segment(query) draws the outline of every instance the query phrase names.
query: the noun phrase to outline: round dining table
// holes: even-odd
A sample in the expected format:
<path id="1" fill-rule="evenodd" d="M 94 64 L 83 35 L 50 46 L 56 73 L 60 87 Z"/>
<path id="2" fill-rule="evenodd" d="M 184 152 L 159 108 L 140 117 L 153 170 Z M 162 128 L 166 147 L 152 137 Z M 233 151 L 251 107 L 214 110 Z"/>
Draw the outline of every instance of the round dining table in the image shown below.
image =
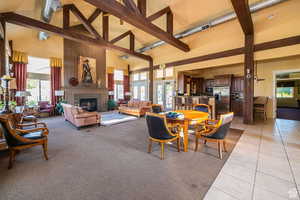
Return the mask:
<path id="1" fill-rule="evenodd" d="M 183 130 L 183 138 L 184 152 L 188 152 L 188 142 L 189 144 L 188 137 L 188 129 L 190 124 L 199 123 L 200 123 L 208 119 L 209 118 L 209 114 L 205 112 L 190 110 L 176 110 L 171 112 L 181 113 L 185 116 L 184 117 L 179 119 L 177 118 L 167 118 L 167 122 L 171 124 L 180 124 Z"/>

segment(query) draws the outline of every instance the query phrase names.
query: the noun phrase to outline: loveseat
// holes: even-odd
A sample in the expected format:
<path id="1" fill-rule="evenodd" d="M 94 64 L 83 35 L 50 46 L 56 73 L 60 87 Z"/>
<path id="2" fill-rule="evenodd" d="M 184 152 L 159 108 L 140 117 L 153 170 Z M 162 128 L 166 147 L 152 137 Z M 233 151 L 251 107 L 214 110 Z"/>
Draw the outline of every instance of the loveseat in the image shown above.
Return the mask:
<path id="1" fill-rule="evenodd" d="M 90 112 L 86 111 L 79 107 L 68 104 L 62 104 L 64 115 L 65 120 L 70 122 L 79 129 L 84 126 L 98 124 L 96 125 L 100 125 L 101 119 L 101 117 L 99 113 L 95 112 Z"/>
<path id="2" fill-rule="evenodd" d="M 121 104 L 119 107 L 119 113 L 122 113 L 136 116 L 140 117 L 145 115 L 145 114 L 151 110 L 151 102 L 149 101 L 131 100 L 126 104 Z"/>

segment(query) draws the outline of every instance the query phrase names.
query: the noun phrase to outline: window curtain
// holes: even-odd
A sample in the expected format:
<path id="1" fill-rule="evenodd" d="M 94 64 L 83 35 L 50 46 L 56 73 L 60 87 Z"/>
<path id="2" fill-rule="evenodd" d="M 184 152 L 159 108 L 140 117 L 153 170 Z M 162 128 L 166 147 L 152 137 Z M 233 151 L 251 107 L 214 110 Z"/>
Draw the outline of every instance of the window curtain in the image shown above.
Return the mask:
<path id="1" fill-rule="evenodd" d="M 51 103 L 52 105 L 56 105 L 57 104 L 59 99 L 55 95 L 55 91 L 61 89 L 61 73 L 62 63 L 62 59 L 58 58 L 50 58 L 51 76 Z"/>
<path id="2" fill-rule="evenodd" d="M 12 59 L 13 67 L 12 65 L 13 77 L 16 79 L 17 91 L 24 91 L 26 90 L 27 74 L 27 70 L 28 56 L 26 53 L 15 51 L 13 51 Z M 22 105 L 23 101 L 24 101 L 24 97 L 20 98 L 16 98 L 17 104 L 18 105 Z"/>

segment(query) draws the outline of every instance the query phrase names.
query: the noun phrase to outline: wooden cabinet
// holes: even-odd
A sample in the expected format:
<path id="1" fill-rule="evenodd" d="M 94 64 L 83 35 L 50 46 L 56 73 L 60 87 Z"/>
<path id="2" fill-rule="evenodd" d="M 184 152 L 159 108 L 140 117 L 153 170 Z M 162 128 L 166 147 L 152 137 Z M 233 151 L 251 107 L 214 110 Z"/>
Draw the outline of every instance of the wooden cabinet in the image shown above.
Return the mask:
<path id="1" fill-rule="evenodd" d="M 240 93 L 244 91 L 244 77 L 233 77 L 232 82 L 232 86 L 231 88 L 232 92 L 236 93 Z"/>
<path id="2" fill-rule="evenodd" d="M 232 75 L 231 74 L 229 75 L 223 75 L 215 76 L 214 82 L 214 86 L 230 86 L 231 84 Z"/>
<path id="3" fill-rule="evenodd" d="M 190 91 L 191 89 L 190 94 L 193 95 L 201 95 L 201 94 L 203 90 L 203 78 L 191 78 L 190 85 L 191 86 L 190 89 L 191 87 Z"/>
<path id="4" fill-rule="evenodd" d="M 243 102 L 244 101 L 240 100 L 231 99 L 231 111 L 235 113 L 233 114 L 236 116 L 243 116 Z"/>

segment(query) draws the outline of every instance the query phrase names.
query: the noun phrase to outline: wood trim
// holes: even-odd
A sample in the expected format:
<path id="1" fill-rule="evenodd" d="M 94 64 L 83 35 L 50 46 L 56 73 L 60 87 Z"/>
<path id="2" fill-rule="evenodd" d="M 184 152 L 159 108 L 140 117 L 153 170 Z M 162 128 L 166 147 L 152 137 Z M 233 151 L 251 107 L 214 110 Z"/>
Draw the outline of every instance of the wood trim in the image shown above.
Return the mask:
<path id="1" fill-rule="evenodd" d="M 163 9 L 158 11 L 159 12 L 157 12 L 153 14 L 146 18 L 150 21 L 153 21 L 162 16 L 165 14 L 170 13 L 168 12 L 172 12 L 171 11 L 170 7 L 167 7 Z"/>
<path id="2" fill-rule="evenodd" d="M 173 15 L 172 11 L 169 11 L 167 14 L 167 19 L 166 17 L 167 21 L 167 31 L 169 34 L 173 35 Z"/>
<path id="3" fill-rule="evenodd" d="M 29 28 L 52 33 L 60 36 L 64 38 L 79 42 L 90 45 L 101 47 L 108 49 L 117 50 L 136 57 L 149 61 L 153 58 L 150 56 L 135 52 L 129 50 L 112 44 L 103 40 L 99 40 L 89 37 L 85 35 L 72 32 L 68 30 L 65 30 L 59 27 L 55 26 L 24 16 L 11 12 L 8 13 L 2 13 L 1 12 L 0 17 L 3 17 L 6 22 L 18 25 Z"/>
<path id="4" fill-rule="evenodd" d="M 100 15 L 102 11 L 100 9 L 96 8 L 95 10 L 90 16 L 87 20 L 91 25 L 93 21 Z M 84 27 L 83 24 L 78 24 L 70 27 L 71 28 L 79 28 L 77 29 L 82 28 Z"/>
<path id="5" fill-rule="evenodd" d="M 190 50 L 189 46 L 173 36 L 169 34 L 150 22 L 147 18 L 143 17 L 143 16 L 131 11 L 118 2 L 109 0 L 84 0 L 87 2 L 105 11 L 138 28 L 159 39 L 164 41 L 169 44 L 183 51 L 187 52 Z"/>
<path id="6" fill-rule="evenodd" d="M 83 25 L 96 39 L 100 39 L 101 37 L 97 31 L 95 29 L 88 21 L 84 16 L 74 4 L 67 4 L 69 5 L 64 5 L 64 7 L 68 7 L 72 12 L 80 21 Z"/>
<path id="7" fill-rule="evenodd" d="M 249 7 L 248 0 L 231 0 L 232 4 L 238 19 L 243 31 L 245 35 L 252 35 L 254 32 L 253 24 L 251 16 L 250 8 Z"/>
<path id="8" fill-rule="evenodd" d="M 253 122 L 253 107 L 254 87 L 254 35 L 245 35 L 245 47 L 244 68 L 244 72 L 245 76 L 244 81 L 244 100 L 243 119 L 245 124 L 252 124 Z"/>
<path id="9" fill-rule="evenodd" d="M 172 67 L 189 64 L 215 59 L 220 58 L 234 56 L 244 54 L 244 47 L 240 47 L 242 48 L 238 48 L 220 52 L 215 53 L 196 57 L 186 59 L 172 62 L 166 63 L 166 67 Z M 277 48 L 294 45 L 300 44 L 300 35 L 296 36 L 295 36 L 277 40 L 265 42 L 254 45 L 254 52 L 260 51 Z M 132 72 L 138 72 L 149 71 L 149 68 L 143 68 Z M 156 65 L 155 67 L 154 65 L 154 69 L 158 69 L 160 65 Z"/>
<path id="10" fill-rule="evenodd" d="M 154 73 L 153 68 L 154 70 L 153 64 L 153 60 L 152 60 L 150 61 L 149 62 L 149 99 L 153 104 L 153 100 L 154 86 Z"/>

